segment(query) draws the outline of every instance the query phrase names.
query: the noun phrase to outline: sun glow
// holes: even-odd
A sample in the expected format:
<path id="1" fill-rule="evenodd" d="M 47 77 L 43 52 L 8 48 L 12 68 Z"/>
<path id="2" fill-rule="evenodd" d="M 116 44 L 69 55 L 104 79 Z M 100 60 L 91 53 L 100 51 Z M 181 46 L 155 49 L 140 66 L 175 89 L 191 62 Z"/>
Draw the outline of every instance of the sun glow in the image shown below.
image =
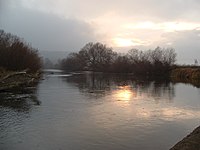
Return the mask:
<path id="1" fill-rule="evenodd" d="M 137 95 L 131 90 L 129 86 L 121 86 L 119 90 L 116 91 L 115 98 L 117 98 L 117 100 L 122 101 L 130 101 L 132 98 L 133 97 Z"/>
<path id="2" fill-rule="evenodd" d="M 118 38 L 114 38 L 112 39 L 113 45 L 114 45 L 118 47 L 126 47 L 135 46 L 147 44 L 145 42 L 138 39 L 123 38 L 120 38 L 116 37 Z"/>
<path id="3" fill-rule="evenodd" d="M 114 44 L 118 46 L 119 47 L 127 47 L 135 45 L 134 44 L 132 40 L 130 39 L 116 38 L 113 39 Z"/>
<path id="4" fill-rule="evenodd" d="M 131 24 L 132 23 L 126 24 L 125 23 L 124 28 L 129 29 L 139 29 L 156 30 L 161 30 L 165 32 L 173 32 L 178 31 L 191 30 L 198 29 L 200 26 L 200 24 L 199 23 L 185 22 L 165 22 L 157 23 L 149 21 L 145 21 L 147 22 L 142 22 Z"/>
<path id="5" fill-rule="evenodd" d="M 121 99 L 126 100 L 130 100 L 131 96 L 131 92 L 126 90 L 122 90 L 124 91 L 121 91 L 118 93 L 118 97 Z"/>

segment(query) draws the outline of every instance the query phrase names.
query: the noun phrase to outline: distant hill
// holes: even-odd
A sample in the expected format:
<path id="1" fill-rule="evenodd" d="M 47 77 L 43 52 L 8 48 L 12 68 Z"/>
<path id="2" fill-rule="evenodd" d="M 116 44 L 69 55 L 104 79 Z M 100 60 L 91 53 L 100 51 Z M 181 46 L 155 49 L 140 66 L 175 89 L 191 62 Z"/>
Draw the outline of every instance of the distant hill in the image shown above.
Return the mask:
<path id="1" fill-rule="evenodd" d="M 70 52 L 64 51 L 39 51 L 40 56 L 44 58 L 42 59 L 48 58 L 51 62 L 55 64 L 60 59 L 66 58 L 69 53 Z"/>

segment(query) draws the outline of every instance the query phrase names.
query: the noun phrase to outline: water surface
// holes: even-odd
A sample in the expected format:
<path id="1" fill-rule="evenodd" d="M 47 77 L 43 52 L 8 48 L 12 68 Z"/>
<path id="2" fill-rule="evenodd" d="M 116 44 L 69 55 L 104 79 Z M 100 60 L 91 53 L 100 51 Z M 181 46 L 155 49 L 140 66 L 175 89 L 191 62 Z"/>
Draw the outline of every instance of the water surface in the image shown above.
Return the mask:
<path id="1" fill-rule="evenodd" d="M 104 149 L 113 150 L 128 150 L 132 149 L 151 150 L 167 150 L 189 133 L 196 127 L 200 125 L 200 89 L 188 84 L 181 84 L 183 83 L 174 84 L 168 81 L 151 81 L 134 79 L 130 76 L 126 76 L 97 74 L 74 74 L 60 75 L 61 71 L 54 74 L 46 74 L 37 87 L 16 93 L 0 93 L 0 149 L 3 150 L 46 150 L 80 150 L 100 150 Z"/>

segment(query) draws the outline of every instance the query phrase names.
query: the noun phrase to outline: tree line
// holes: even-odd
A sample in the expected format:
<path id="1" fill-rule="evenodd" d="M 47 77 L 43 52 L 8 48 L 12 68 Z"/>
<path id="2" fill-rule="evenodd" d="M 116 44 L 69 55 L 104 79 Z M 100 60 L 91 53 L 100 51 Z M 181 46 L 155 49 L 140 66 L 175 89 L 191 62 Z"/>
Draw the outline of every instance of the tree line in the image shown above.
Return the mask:
<path id="1" fill-rule="evenodd" d="M 32 72 L 34 72 L 38 71 L 41 67 L 41 59 L 38 54 L 38 51 L 30 46 L 30 45 L 24 42 L 23 40 L 16 36 L 9 33 L 7 33 L 2 30 L 0 30 L 0 67 L 9 70 L 18 71 L 22 70 L 27 69 Z"/>
<path id="2" fill-rule="evenodd" d="M 157 75 L 169 73 L 171 66 L 175 63 L 176 59 L 176 54 L 174 48 L 162 48 L 158 47 L 152 50 L 144 51 L 136 49 L 131 49 L 125 54 L 121 54 L 113 51 L 113 49 L 101 43 L 94 43 L 90 42 L 85 45 L 79 52 L 71 53 L 64 59 L 60 61 L 60 65 L 63 70 L 70 71 L 87 71 L 102 72 L 125 73 L 132 73 L 138 75 Z M 33 48 L 28 44 L 18 37 L 9 33 L 7 33 L 0 29 L 0 67 L 9 70 L 19 71 L 20 70 L 28 69 L 33 72 L 40 70 L 42 65 L 42 62 L 37 50 Z"/>
<path id="3" fill-rule="evenodd" d="M 143 50 L 133 49 L 129 50 L 126 54 L 122 54 L 115 52 L 109 47 L 101 43 L 94 43 L 90 42 L 83 47 L 79 52 L 74 53 L 70 53 L 66 58 L 61 61 L 61 68 L 66 71 L 87 71 L 102 72 L 125 73 L 132 73 L 136 75 L 163 75 L 169 73 L 171 68 L 175 62 L 177 56 L 173 48 L 162 48 L 158 47 L 152 50 L 142 51 Z"/>

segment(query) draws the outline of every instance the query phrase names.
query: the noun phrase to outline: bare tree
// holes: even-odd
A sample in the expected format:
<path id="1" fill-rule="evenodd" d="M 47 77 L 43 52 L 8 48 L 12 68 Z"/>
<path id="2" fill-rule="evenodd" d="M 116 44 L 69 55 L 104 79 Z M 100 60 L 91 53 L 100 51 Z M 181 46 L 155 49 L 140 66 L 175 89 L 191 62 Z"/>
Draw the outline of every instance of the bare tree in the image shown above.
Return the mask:
<path id="1" fill-rule="evenodd" d="M 86 70 L 95 71 L 110 72 L 133 73 L 139 75 L 151 75 L 151 76 L 155 75 L 166 74 L 170 72 L 170 70 L 171 66 L 175 63 L 176 59 L 176 54 L 174 49 L 170 48 L 165 49 L 163 48 L 158 47 L 153 50 L 142 51 L 142 50 L 135 49 L 131 49 L 128 53 L 123 55 L 119 54 L 116 53 L 112 51 L 112 48 L 108 48 L 106 45 L 99 43 L 88 43 L 77 53 L 70 54 L 63 62 L 65 70 L 67 69 L 65 68 L 73 68 L 73 70 Z"/>
<path id="2" fill-rule="evenodd" d="M 36 71 L 40 69 L 41 67 L 41 59 L 38 54 L 38 51 L 27 44 L 22 40 L 18 37 L 9 33 L 6 33 L 2 30 L 0 30 L 0 66 L 6 69 L 11 70 L 19 70 L 28 69 L 31 71 Z"/>
<path id="3" fill-rule="evenodd" d="M 112 48 L 108 48 L 106 45 L 99 43 L 88 43 L 81 49 L 79 53 L 80 57 L 84 59 L 86 63 L 87 68 L 93 71 L 102 71 L 109 67 L 113 60 L 113 58 L 115 54 L 112 50 Z"/>

